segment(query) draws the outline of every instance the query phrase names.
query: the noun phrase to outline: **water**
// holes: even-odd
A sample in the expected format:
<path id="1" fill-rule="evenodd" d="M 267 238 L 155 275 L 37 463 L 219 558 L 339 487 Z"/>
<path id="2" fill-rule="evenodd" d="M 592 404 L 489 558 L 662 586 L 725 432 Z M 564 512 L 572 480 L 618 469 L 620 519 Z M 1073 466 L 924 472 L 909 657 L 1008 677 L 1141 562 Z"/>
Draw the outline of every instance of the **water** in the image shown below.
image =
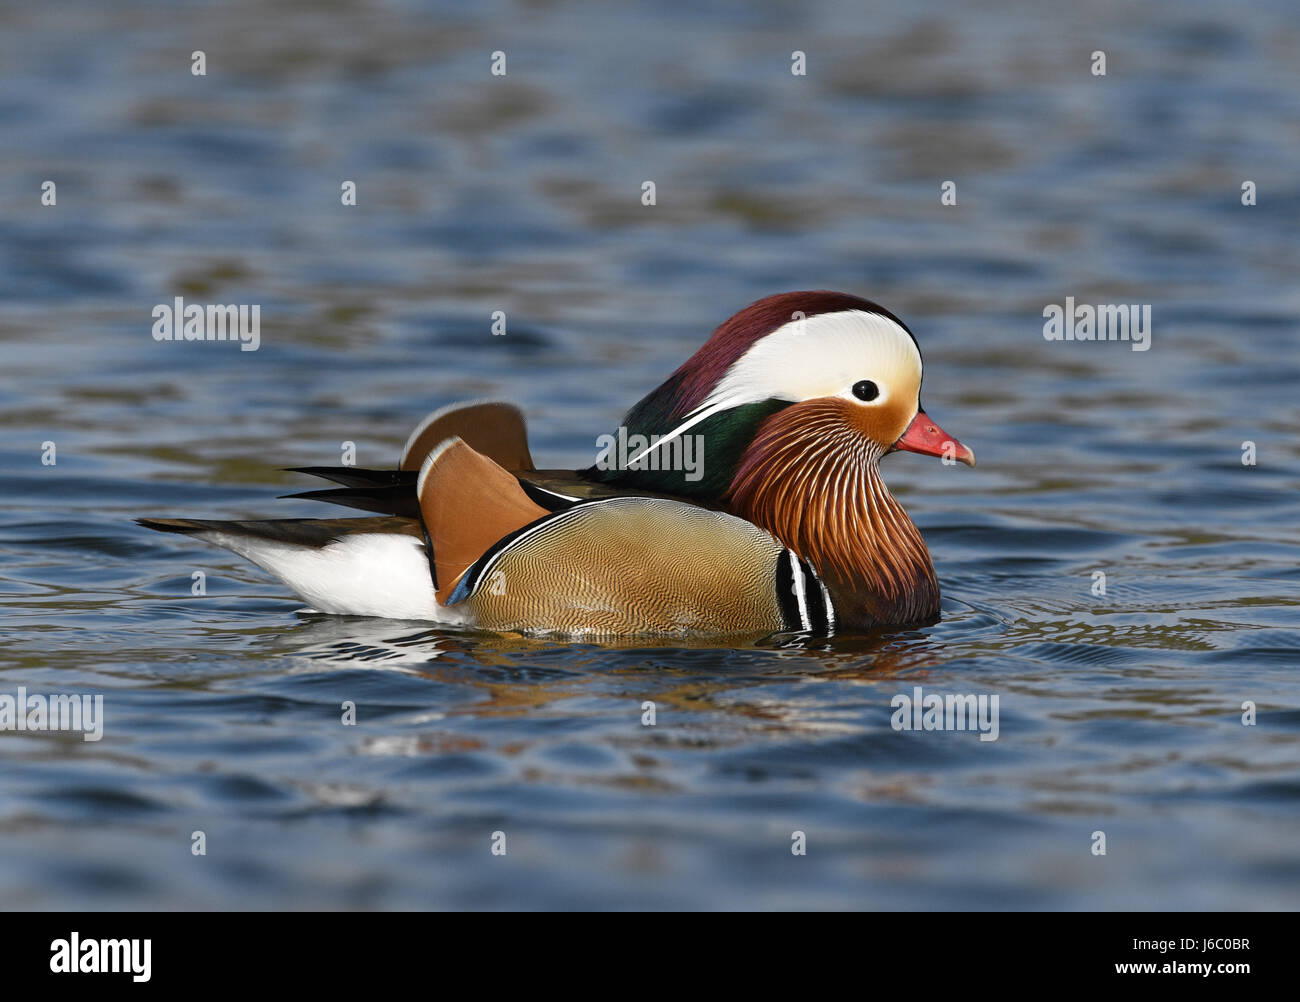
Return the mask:
<path id="1" fill-rule="evenodd" d="M 1297 468 L 1296 228 L 1300 26 L 1290 5 L 954 5 L 660 5 L 343 3 L 87 3 L 8 3 L 0 13 L 0 269 L 0 605 L 0 692 L 103 692 L 106 737 L 0 733 L 0 902 L 6 908 L 1295 908 L 1300 804 L 1300 472 Z M 361 465 L 391 464 L 414 421 L 452 399 L 507 396 L 527 410 L 539 465 L 584 466 L 624 411 L 739 306 L 774 291 L 825 286 L 875 298 L 909 320 L 926 353 L 926 408 L 980 455 L 976 471 L 902 454 L 885 461 L 885 476 L 927 536 L 945 592 L 941 624 L 797 646 L 572 645 L 435 630 L 425 624 L 319 617 L 238 557 L 134 526 L 138 514 L 219 518 L 334 515 L 275 495 L 307 486 L 280 467 L 335 462 L 349 440 Z M 150 312 L 175 297 L 262 305 L 262 348 L 153 342 Z M 1069 295 L 1082 303 L 1151 303 L 1153 348 L 1044 341 L 1042 308 Z M 919 685 L 927 692 L 999 695 L 1000 737 L 892 731 L 890 699 Z M 1092 50 L 1107 51 L 1107 76 L 1087 72 Z M 358 206 L 340 206 L 342 181 L 358 182 Z M 38 204 L 44 179 L 57 180 L 57 206 Z M 507 77 L 487 74 L 495 49 L 507 52 Z M 958 206 L 939 204 L 941 181 L 957 182 Z M 496 309 L 510 317 L 507 337 L 487 333 Z M 206 50 L 207 77 L 188 72 L 193 49 Z M 807 77 L 788 72 L 794 48 L 807 52 Z M 1242 181 L 1257 183 L 1259 205 L 1240 205 Z M 640 205 L 642 181 L 656 181 L 658 205 Z M 357 703 L 357 726 L 340 725 L 345 700 Z"/>

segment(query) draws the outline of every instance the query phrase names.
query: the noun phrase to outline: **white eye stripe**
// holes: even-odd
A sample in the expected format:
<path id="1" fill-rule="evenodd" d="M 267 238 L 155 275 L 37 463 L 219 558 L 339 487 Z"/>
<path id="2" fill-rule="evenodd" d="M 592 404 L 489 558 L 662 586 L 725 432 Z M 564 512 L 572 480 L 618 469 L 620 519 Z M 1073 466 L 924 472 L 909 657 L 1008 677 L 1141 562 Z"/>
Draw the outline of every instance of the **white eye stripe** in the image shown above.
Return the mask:
<path id="1" fill-rule="evenodd" d="M 921 357 L 913 339 L 902 327 L 882 315 L 855 310 L 824 314 L 786 324 L 758 341 L 732 365 L 702 406 L 724 401 L 754 402 L 771 398 L 799 401 L 849 392 L 868 370 L 884 397 L 887 392 L 900 393 L 919 390 L 922 368 Z"/>
<path id="2" fill-rule="evenodd" d="M 756 341 L 742 357 L 732 364 L 708 396 L 675 429 L 628 461 L 633 463 L 717 413 L 742 405 L 773 399 L 795 402 L 822 397 L 844 397 L 861 406 L 867 404 L 852 394 L 852 387 L 863 379 L 862 372 L 870 371 L 879 391 L 874 406 L 897 394 L 917 399 L 923 369 L 919 350 L 909 333 L 888 317 L 860 310 L 827 313 L 791 321 Z"/>

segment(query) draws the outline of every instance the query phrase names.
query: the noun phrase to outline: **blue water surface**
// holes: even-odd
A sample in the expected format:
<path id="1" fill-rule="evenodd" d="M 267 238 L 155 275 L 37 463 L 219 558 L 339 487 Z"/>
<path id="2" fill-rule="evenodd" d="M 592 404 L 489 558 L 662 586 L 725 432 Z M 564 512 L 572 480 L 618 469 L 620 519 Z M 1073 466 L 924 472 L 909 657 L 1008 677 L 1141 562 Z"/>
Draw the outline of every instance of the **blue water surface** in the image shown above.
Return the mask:
<path id="1" fill-rule="evenodd" d="M 941 3 L 694 3 L 132 2 L 14 0 L 0 13 L 0 692 L 103 693 L 104 740 L 64 733 L 0 732 L 0 907 L 15 908 L 454 908 L 1293 909 L 1300 889 L 1300 498 L 1296 255 L 1300 189 L 1300 27 L 1292 4 Z M 513 399 L 526 411 L 540 466 L 589 465 L 601 436 L 731 313 L 762 295 L 799 288 L 834 288 L 875 299 L 907 319 L 926 353 L 925 407 L 980 456 L 977 470 L 897 454 L 883 471 L 927 538 L 945 591 L 942 623 L 866 637 L 734 647 L 568 644 L 307 613 L 283 587 L 231 554 L 138 528 L 134 517 L 332 517 L 335 511 L 274 496 L 307 486 L 282 467 L 336 463 L 350 441 L 362 466 L 392 465 L 411 426 L 433 407 L 474 396 Z M 261 348 L 153 341 L 152 309 L 174 300 L 260 304 Z M 1065 301 L 1151 305 L 1152 347 L 1044 340 L 1043 309 Z M 1000 736 L 893 730 L 891 699 L 922 690 L 999 696 Z"/>

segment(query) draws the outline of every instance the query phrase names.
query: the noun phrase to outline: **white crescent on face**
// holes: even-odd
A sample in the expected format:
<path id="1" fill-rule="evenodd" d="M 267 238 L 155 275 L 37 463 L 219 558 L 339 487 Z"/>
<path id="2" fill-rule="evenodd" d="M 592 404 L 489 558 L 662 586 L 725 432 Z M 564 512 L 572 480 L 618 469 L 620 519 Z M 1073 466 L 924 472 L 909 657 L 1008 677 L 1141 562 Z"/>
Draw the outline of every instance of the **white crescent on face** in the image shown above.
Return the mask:
<path id="1" fill-rule="evenodd" d="M 628 462 L 635 462 L 716 413 L 739 406 L 775 399 L 796 402 L 825 397 L 840 397 L 863 407 L 885 406 L 889 401 L 906 401 L 915 409 L 922 377 L 922 359 L 912 336 L 896 322 L 878 313 L 850 309 L 792 320 L 757 340 L 725 373 L 711 392 L 674 430 Z M 862 379 L 875 382 L 880 394 L 870 402 L 857 399 L 851 388 Z"/>

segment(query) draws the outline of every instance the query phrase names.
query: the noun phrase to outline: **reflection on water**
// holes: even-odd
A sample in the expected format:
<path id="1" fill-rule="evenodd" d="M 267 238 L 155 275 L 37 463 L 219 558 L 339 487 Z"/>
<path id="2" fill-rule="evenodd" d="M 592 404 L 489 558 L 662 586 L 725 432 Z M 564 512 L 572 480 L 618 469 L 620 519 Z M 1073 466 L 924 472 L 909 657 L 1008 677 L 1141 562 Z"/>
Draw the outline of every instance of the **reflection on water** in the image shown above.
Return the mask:
<path id="1" fill-rule="evenodd" d="M 107 731 L 96 745 L 62 734 L 0 732 L 0 892 L 11 907 L 1294 908 L 1300 876 L 1294 833 L 1300 806 L 1300 558 L 1294 243 L 1300 33 L 1287 5 L 1258 2 L 1239 14 L 1203 0 L 1160 9 L 996 4 L 976 16 L 930 1 L 863 15 L 850 4 L 691 5 L 666 18 L 652 6 L 231 3 L 189 5 L 173 20 L 142 4 L 88 2 L 0 9 L 0 173 L 13 181 L 0 218 L 0 529 L 0 691 L 104 692 Z M 926 409 L 981 456 L 976 471 L 892 455 L 883 471 L 929 541 L 944 588 L 944 620 L 931 627 L 817 641 L 780 637 L 739 647 L 646 643 L 579 645 L 313 614 L 235 556 L 139 530 L 135 515 L 315 517 L 314 505 L 273 499 L 299 483 L 283 467 L 335 462 L 348 441 L 362 466 L 391 463 L 417 418 L 455 398 L 508 397 L 526 409 L 541 466 L 585 466 L 626 407 L 678 365 L 717 322 L 759 295 L 824 286 L 876 298 L 908 319 L 926 352 Z M 175 298 L 261 305 L 261 348 L 153 342 L 150 310 Z M 1065 299 L 1152 305 L 1152 348 L 1044 341 L 1042 309 Z M 891 729 L 891 699 L 913 691 L 1000 696 L 1000 737 Z M 188 74 L 196 37 L 207 50 L 208 76 Z M 1108 51 L 1107 77 L 1086 72 L 1095 48 Z M 486 72 L 495 49 L 509 53 L 505 79 Z M 508 832 L 509 856 L 490 856 L 492 831 Z M 492 310 L 508 313 L 507 337 L 489 335 Z M 38 204 L 43 180 L 58 181 L 57 206 Z M 808 76 L 789 73 L 792 49 L 807 52 Z M 808 856 L 790 856 L 792 831 L 808 833 Z M 202 829 L 210 854 L 190 856 L 190 832 Z M 1242 181 L 1257 183 L 1259 205 L 1240 205 Z M 958 205 L 939 204 L 942 181 L 956 181 Z M 357 182 L 357 206 L 339 204 L 344 180 Z M 1108 856 L 1090 854 L 1095 830 L 1107 831 Z M 640 205 L 644 180 L 656 181 L 658 205 Z"/>

